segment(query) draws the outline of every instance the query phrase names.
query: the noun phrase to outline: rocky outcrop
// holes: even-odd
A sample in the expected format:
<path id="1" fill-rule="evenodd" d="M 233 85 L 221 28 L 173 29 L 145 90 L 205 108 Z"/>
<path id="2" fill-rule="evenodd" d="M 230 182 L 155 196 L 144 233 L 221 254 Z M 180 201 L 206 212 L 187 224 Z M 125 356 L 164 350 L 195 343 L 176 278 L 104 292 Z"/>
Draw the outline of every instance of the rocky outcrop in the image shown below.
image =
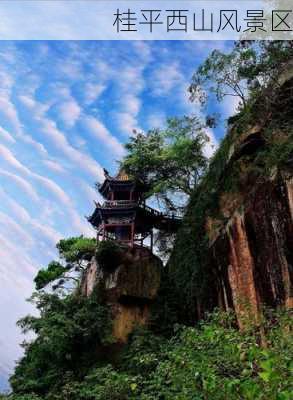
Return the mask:
<path id="1" fill-rule="evenodd" d="M 81 287 L 82 293 L 87 296 L 91 294 L 96 285 L 102 285 L 105 292 L 107 304 L 110 306 L 113 320 L 113 336 L 117 342 L 126 342 L 129 334 L 135 326 L 142 326 L 148 323 L 150 311 L 150 306 L 157 294 L 160 284 L 160 279 L 162 264 L 161 260 L 151 253 L 149 249 L 141 247 L 127 248 L 122 249 L 121 258 L 121 262 L 116 268 L 104 270 L 99 265 L 95 257 L 93 258 L 84 275 Z"/>
<path id="2" fill-rule="evenodd" d="M 259 184 L 248 193 L 244 202 L 232 215 L 211 246 L 212 262 L 217 277 L 219 294 L 219 304 L 223 309 L 234 308 L 236 312 L 240 326 L 244 323 L 245 318 L 257 320 L 262 306 L 276 307 L 280 306 L 293 307 L 293 288 L 292 284 L 293 272 L 293 228 L 292 213 L 293 181 L 290 171 L 276 172 L 270 179 Z"/>
<path id="3" fill-rule="evenodd" d="M 279 307 L 292 307 L 293 303 L 292 279 L 293 275 L 293 139 L 292 120 L 293 96 L 293 63 L 287 65 L 286 70 L 280 77 L 258 95 L 246 109 L 229 119 L 228 132 L 210 163 L 208 171 L 192 195 L 168 265 L 168 270 L 177 292 L 187 299 L 184 310 L 188 310 L 188 320 L 192 323 L 203 317 L 206 311 L 211 311 L 216 307 L 235 310 L 239 326 L 244 327 L 247 321 L 259 323 L 263 306 L 274 308 Z"/>

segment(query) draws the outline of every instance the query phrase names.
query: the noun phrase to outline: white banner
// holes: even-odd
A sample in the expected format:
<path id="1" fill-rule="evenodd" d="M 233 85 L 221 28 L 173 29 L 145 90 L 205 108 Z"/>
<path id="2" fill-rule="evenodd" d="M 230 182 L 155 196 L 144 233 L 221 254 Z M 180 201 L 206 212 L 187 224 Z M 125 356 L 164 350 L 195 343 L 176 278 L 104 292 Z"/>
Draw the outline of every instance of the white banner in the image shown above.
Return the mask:
<path id="1" fill-rule="evenodd" d="M 293 0 L 252 0 L 224 1 L 206 0 L 202 1 L 194 0 L 185 1 L 181 0 L 174 1 L 160 0 L 60 0 L 0 0 L 0 40 L 7 40 L 227 40 L 250 39 L 289 40 L 293 38 Z"/>

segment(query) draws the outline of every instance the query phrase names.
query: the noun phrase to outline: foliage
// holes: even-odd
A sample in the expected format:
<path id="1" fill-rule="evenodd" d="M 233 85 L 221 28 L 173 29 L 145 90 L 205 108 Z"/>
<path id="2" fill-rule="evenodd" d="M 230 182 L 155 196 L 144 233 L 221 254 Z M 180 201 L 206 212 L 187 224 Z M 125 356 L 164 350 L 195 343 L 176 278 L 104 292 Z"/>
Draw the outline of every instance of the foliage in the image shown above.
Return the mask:
<path id="1" fill-rule="evenodd" d="M 166 337 L 170 337 L 173 332 L 173 328 L 174 324 L 179 323 L 188 323 L 188 318 L 184 312 L 185 302 L 182 302 L 178 295 L 177 290 L 173 290 L 176 286 L 171 277 L 167 269 L 168 268 L 163 268 L 161 275 L 161 281 L 160 286 L 157 297 L 151 306 L 150 326 L 153 332 L 161 335 Z"/>
<path id="2" fill-rule="evenodd" d="M 110 272 L 116 269 L 121 263 L 121 258 L 122 254 L 121 247 L 114 241 L 106 240 L 98 243 L 97 249 L 96 252 L 96 259 L 98 263 L 104 271 L 108 271 Z"/>
<path id="3" fill-rule="evenodd" d="M 81 236 L 77 237 L 74 237 L 66 239 L 63 239 L 58 242 L 56 246 L 59 252 L 60 258 L 64 260 L 67 263 L 73 263 L 71 264 L 79 263 L 79 264 L 83 261 L 90 261 L 95 251 L 96 245 L 96 240 L 93 238 L 88 238 Z"/>
<path id="4" fill-rule="evenodd" d="M 267 85 L 276 80 L 282 69 L 293 56 L 293 49 L 292 42 L 288 41 L 241 41 L 235 43 L 234 48 L 228 54 L 215 49 L 206 60 L 198 68 L 193 77 L 192 82 L 190 87 L 191 99 L 198 101 L 203 105 L 208 101 L 208 94 L 214 94 L 219 102 L 226 96 L 233 96 L 238 98 L 241 106 L 245 108 L 248 100 L 257 96 Z"/>
<path id="5" fill-rule="evenodd" d="M 60 263 L 61 262 L 55 261 L 51 261 L 48 265 L 46 269 L 40 269 L 38 273 L 34 280 L 36 287 L 37 290 L 44 288 L 48 283 L 53 281 L 59 278 L 63 275 L 69 270 Z"/>
<path id="6" fill-rule="evenodd" d="M 15 395 L 1 395 L 0 393 L 0 400 L 35 400 L 42 400 L 41 397 L 38 396 L 34 394 Z"/>
<path id="7" fill-rule="evenodd" d="M 55 289 L 60 287 L 68 280 L 73 280 L 78 283 L 78 279 L 69 274 L 73 272 L 81 273 L 84 269 L 85 264 L 94 256 L 96 248 L 96 241 L 97 240 L 80 236 L 61 240 L 57 243 L 56 247 L 59 253 L 60 261 L 51 261 L 46 268 L 40 269 L 34 280 L 38 291 L 57 279 L 62 279 L 52 288 Z"/>
<path id="8" fill-rule="evenodd" d="M 284 311 L 276 313 L 269 312 L 270 317 L 263 320 L 261 329 L 266 333 L 267 347 L 260 346 L 258 329 L 252 329 L 242 332 L 235 328 L 235 316 L 230 313 L 215 312 L 197 327 L 188 327 L 175 324 L 173 336 L 168 339 L 144 330 L 135 331 L 118 359 L 113 363 L 105 365 L 97 364 L 87 369 L 82 377 L 77 377 L 71 374 L 62 374 L 62 380 L 52 384 L 48 393 L 41 398 L 45 400 L 138 400 L 175 400 L 289 400 L 292 390 L 292 361 L 290 356 L 293 349 L 292 335 L 288 334 L 292 328 L 292 319 L 289 313 Z M 14 394 L 13 400 L 29 400 Z"/>
<path id="9" fill-rule="evenodd" d="M 201 175 L 207 166 L 207 159 L 204 153 L 204 147 L 209 139 L 205 132 L 203 125 L 197 117 L 186 117 L 180 118 L 172 118 L 168 119 L 166 128 L 161 130 L 157 129 L 151 130 L 145 135 L 141 133 L 137 134 L 131 138 L 126 147 L 128 153 L 122 162 L 122 166 L 129 174 L 142 181 L 149 187 L 149 195 L 155 195 L 159 201 L 162 201 L 167 210 L 172 211 L 176 210 L 186 204 L 183 200 L 191 194 L 194 188 L 198 184 Z"/>
<path id="10" fill-rule="evenodd" d="M 18 324 L 24 332 L 32 331 L 37 338 L 28 343 L 24 343 L 25 355 L 18 363 L 10 382 L 15 393 L 28 393 L 32 392 L 40 395 L 44 394 L 58 384 L 63 379 L 63 375 L 70 372 L 74 376 L 79 376 L 96 358 L 99 344 L 108 343 L 111 338 L 111 327 L 108 308 L 103 303 L 103 294 L 97 290 L 88 298 L 80 296 L 75 293 L 61 299 L 55 294 L 50 294 L 42 292 L 35 293 L 31 299 L 35 304 L 40 313 L 39 317 L 33 316 L 28 316 L 19 321 Z"/>

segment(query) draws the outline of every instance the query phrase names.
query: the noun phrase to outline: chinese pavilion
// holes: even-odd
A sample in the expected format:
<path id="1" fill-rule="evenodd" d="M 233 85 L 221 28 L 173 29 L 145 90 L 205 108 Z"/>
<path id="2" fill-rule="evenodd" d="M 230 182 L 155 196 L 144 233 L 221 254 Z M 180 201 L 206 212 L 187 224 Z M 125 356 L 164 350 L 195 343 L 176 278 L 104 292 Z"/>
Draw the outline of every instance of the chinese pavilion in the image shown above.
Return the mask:
<path id="1" fill-rule="evenodd" d="M 124 170 L 120 170 L 117 176 L 111 177 L 104 169 L 105 179 L 101 185 L 97 185 L 98 190 L 105 200 L 103 204 L 95 203 L 96 207 L 94 212 L 88 219 L 97 231 L 97 240 L 116 240 L 131 246 L 144 246 L 144 241 L 148 238 L 152 251 L 153 245 L 153 228 L 160 229 L 171 232 L 176 232 L 180 219 L 174 216 L 171 217 L 163 214 L 156 210 L 146 205 L 145 201 L 147 197 L 147 187 L 141 182 L 136 181 L 132 179 L 126 174 Z"/>

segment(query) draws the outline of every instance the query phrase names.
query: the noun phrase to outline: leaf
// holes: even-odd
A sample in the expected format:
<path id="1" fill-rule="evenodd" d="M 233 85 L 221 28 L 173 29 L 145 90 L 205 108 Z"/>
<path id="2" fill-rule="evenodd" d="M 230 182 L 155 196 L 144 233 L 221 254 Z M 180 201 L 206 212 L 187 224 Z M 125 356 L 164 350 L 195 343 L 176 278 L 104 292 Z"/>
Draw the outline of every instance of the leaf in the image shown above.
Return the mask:
<path id="1" fill-rule="evenodd" d="M 271 374 L 270 372 L 260 372 L 259 375 L 263 381 L 268 382 L 269 382 Z"/>

